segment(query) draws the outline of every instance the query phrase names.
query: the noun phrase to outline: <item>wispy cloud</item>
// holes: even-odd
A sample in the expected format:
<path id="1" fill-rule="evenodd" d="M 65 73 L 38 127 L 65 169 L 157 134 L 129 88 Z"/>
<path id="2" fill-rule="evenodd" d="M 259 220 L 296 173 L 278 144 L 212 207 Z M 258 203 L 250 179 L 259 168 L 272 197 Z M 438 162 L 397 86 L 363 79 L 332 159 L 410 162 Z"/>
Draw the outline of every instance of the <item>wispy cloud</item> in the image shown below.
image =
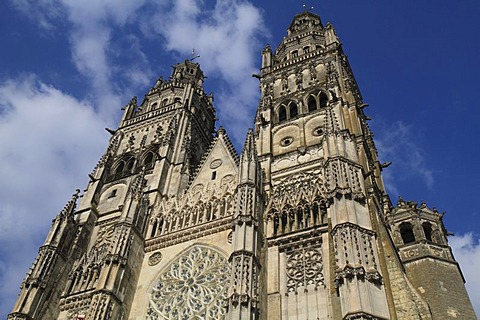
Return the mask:
<path id="1" fill-rule="evenodd" d="M 160 10 L 144 21 L 144 28 L 151 36 L 152 32 L 162 36 L 166 44 L 166 49 L 181 54 L 187 58 L 193 47 L 201 55 L 200 62 L 203 69 L 209 77 L 215 77 L 220 83 L 216 92 L 216 105 L 221 122 L 225 124 L 234 140 L 239 144 L 243 141 L 247 127 L 252 126 L 253 115 L 259 99 L 258 81 L 250 76 L 258 71 L 255 61 L 261 51 L 262 41 L 266 35 L 264 24 L 261 11 L 250 2 L 237 0 L 230 1 L 222 0 L 217 0 L 213 7 L 205 7 L 203 1 L 185 0 L 163 2 L 165 6 L 171 5 L 173 9 L 167 14 Z"/>
<path id="2" fill-rule="evenodd" d="M 449 238 L 449 243 L 453 250 L 456 259 L 460 264 L 462 272 L 467 280 L 466 285 L 471 301 L 477 314 L 480 315 L 480 277 L 478 277 L 478 270 L 480 270 L 480 236 L 470 233 L 462 235 L 457 235 L 454 237 Z"/>
<path id="3" fill-rule="evenodd" d="M 413 128 L 400 120 L 391 124 L 377 123 L 375 143 L 379 152 L 380 158 L 384 161 L 388 161 L 393 160 L 394 162 L 392 167 L 384 171 L 382 175 L 385 181 L 387 188 L 391 194 L 399 195 L 395 182 L 408 177 L 419 176 L 425 185 L 431 190 L 434 185 L 434 171 L 428 165 L 426 156 L 421 146 L 417 143 Z"/>
<path id="4" fill-rule="evenodd" d="M 12 80 L 0 84 L 0 164 L 0 214 L 1 218 L 0 235 L 0 311 L 9 310 L 12 306 L 28 264 L 32 262 L 39 245 L 55 214 L 60 210 L 75 188 L 82 188 L 86 181 L 85 177 L 101 154 L 105 144 L 100 137 L 107 136 L 103 129 L 106 125 L 93 110 L 92 106 L 41 82 L 33 76 Z"/>

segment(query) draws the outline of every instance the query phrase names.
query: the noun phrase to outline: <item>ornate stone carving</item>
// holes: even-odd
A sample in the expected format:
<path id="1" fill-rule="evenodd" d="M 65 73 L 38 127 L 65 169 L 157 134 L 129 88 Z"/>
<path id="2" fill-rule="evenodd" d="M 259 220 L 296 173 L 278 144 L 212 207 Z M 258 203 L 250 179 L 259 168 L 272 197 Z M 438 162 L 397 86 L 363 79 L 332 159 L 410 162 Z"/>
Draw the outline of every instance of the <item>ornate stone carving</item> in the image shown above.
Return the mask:
<path id="1" fill-rule="evenodd" d="M 286 270 L 287 276 L 287 294 L 292 293 L 298 293 L 298 289 L 303 287 L 306 291 L 308 286 L 313 286 L 314 290 L 320 286 L 325 286 L 325 282 L 323 272 L 323 262 L 322 260 L 321 247 L 315 248 L 303 248 L 300 250 L 289 252 L 287 254 Z"/>
<path id="2" fill-rule="evenodd" d="M 162 254 L 159 252 L 155 252 L 149 257 L 148 261 L 148 265 L 150 266 L 154 266 L 158 264 L 161 260 L 162 258 Z"/>
<path id="3" fill-rule="evenodd" d="M 195 246 L 170 263 L 160 275 L 149 296 L 149 304 L 147 312 L 147 319 L 151 320 L 156 319 L 224 319 L 226 312 L 226 303 L 227 283 L 230 272 L 227 260 L 224 256 L 215 250 L 201 246 Z"/>
<path id="4" fill-rule="evenodd" d="M 210 167 L 211 169 L 215 169 L 221 166 L 222 164 L 222 160 L 220 159 L 216 159 L 214 160 L 210 163 Z"/>

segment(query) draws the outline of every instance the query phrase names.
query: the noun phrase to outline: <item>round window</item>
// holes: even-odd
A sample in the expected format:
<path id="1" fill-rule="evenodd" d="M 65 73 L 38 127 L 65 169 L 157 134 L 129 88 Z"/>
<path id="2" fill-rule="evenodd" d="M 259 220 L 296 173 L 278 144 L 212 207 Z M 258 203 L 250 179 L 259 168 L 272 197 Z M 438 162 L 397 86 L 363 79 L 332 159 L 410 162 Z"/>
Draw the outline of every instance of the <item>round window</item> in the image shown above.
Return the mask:
<path id="1" fill-rule="evenodd" d="M 315 136 L 319 136 L 323 135 L 323 129 L 320 127 L 318 127 L 314 129 L 312 133 Z"/>
<path id="2" fill-rule="evenodd" d="M 294 140 L 293 137 L 285 137 L 287 138 L 283 138 L 280 142 L 280 145 L 284 147 L 288 146 L 293 143 Z"/>

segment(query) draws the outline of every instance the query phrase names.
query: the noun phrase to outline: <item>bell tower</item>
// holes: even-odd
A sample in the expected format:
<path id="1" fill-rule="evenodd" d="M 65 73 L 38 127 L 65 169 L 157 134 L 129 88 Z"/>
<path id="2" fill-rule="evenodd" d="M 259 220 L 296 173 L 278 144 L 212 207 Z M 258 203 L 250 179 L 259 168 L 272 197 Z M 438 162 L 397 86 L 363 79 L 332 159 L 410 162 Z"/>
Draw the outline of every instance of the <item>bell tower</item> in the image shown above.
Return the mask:
<path id="1" fill-rule="evenodd" d="M 322 319 L 336 318 L 349 319 L 379 319 L 390 318 L 385 285 L 379 259 L 378 236 L 372 222 L 372 215 L 381 214 L 370 209 L 369 198 L 381 203 L 385 191 L 379 174 L 380 169 L 364 110 L 365 106 L 340 42 L 332 25 L 323 25 L 319 16 L 310 12 L 304 12 L 295 16 L 288 29 L 288 34 L 274 52 L 269 45 L 263 50 L 260 83 L 262 95 L 256 118 L 256 134 L 260 162 L 265 173 L 265 187 L 269 200 L 265 213 L 266 233 L 268 245 L 268 270 L 278 270 L 268 274 L 267 287 L 269 317 L 285 319 L 295 318 Z"/>
<path id="2" fill-rule="evenodd" d="M 182 193 L 194 176 L 195 170 L 212 141 L 215 121 L 215 111 L 213 107 L 213 96 L 204 94 L 203 85 L 204 75 L 198 64 L 187 60 L 174 66 L 172 75 L 168 80 L 158 79 L 139 105 L 135 96 L 123 109 L 124 113 L 117 130 L 106 129 L 112 135 L 107 149 L 90 176 L 90 181 L 76 209 L 78 192 L 54 222 L 51 232 L 23 284 L 20 296 L 8 319 L 71 319 L 87 315 L 92 319 L 123 319 L 129 315 L 144 255 L 145 239 L 152 205 L 162 199 L 177 196 Z"/>
<path id="3" fill-rule="evenodd" d="M 446 319 L 451 318 L 472 319 L 476 318 L 467 293 L 463 284 L 465 280 L 458 264 L 455 260 L 451 249 L 448 245 L 448 233 L 443 223 L 444 213 L 440 213 L 436 208 L 430 209 L 424 201 L 419 205 L 412 201 L 405 201 L 400 198 L 396 205 L 387 215 L 387 221 L 393 236 L 393 240 L 399 251 L 400 258 L 405 268 L 408 277 L 412 284 L 429 305 L 432 312 L 433 319 Z"/>

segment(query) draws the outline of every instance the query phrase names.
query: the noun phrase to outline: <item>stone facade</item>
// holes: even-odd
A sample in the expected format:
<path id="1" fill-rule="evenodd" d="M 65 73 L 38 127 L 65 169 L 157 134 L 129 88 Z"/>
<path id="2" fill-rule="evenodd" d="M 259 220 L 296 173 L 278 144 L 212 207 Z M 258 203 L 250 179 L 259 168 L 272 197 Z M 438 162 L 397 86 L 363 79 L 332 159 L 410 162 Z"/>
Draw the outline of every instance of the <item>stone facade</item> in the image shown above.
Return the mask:
<path id="1" fill-rule="evenodd" d="M 261 98 L 255 118 L 255 129 L 248 132 L 245 144 L 239 157 L 223 127 L 214 134 L 215 114 L 212 97 L 203 91 L 204 76 L 198 64 L 188 61 L 176 65 L 169 80 L 158 79 L 139 106 L 135 97 L 127 104 L 119 127 L 113 131 L 106 152 L 90 175 L 90 181 L 80 200 L 78 190 L 54 221 L 50 232 L 24 282 L 17 302 L 8 319 L 379 319 L 476 319 L 464 285 L 464 279 L 448 245 L 442 215 L 422 204 L 401 201 L 394 207 L 385 191 L 381 175 L 386 164 L 380 164 L 364 110 L 365 106 L 348 62 L 332 24 L 323 25 L 319 16 L 306 11 L 295 16 L 282 43 L 273 51 L 269 45 L 262 51 L 262 67 L 259 75 Z"/>

